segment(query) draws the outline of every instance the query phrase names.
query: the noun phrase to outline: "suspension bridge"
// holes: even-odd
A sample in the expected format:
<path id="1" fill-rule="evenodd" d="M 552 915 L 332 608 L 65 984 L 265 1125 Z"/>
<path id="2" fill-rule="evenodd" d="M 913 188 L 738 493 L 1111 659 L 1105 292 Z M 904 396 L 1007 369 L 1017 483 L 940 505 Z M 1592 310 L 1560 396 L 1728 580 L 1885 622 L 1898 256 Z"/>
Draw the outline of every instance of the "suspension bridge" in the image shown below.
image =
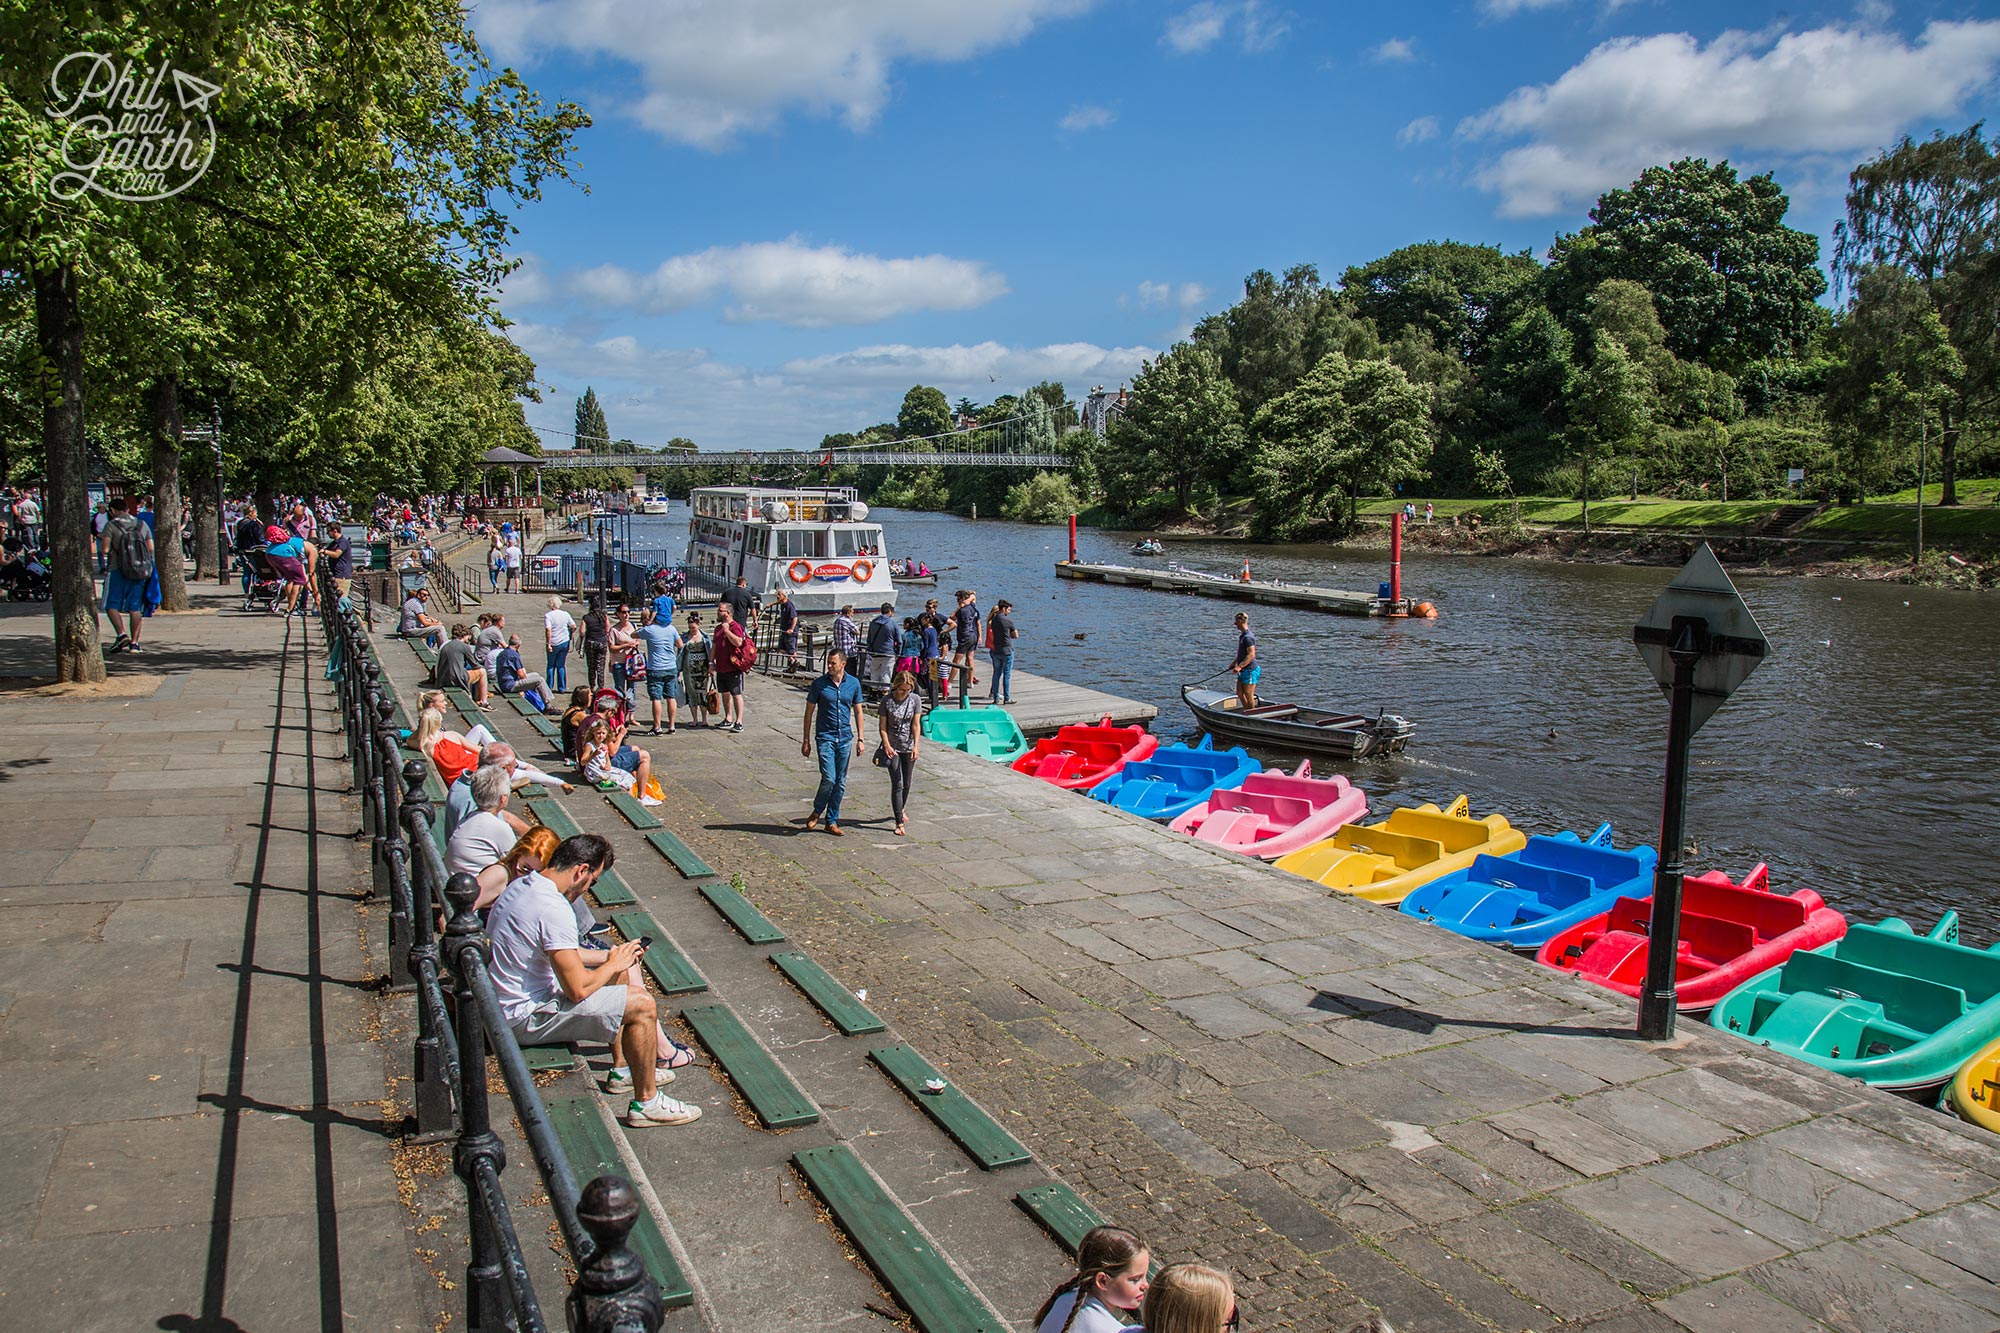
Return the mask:
<path id="1" fill-rule="evenodd" d="M 1052 449 L 1050 441 L 1017 418 L 937 435 L 834 448 L 706 451 L 688 450 L 629 453 L 586 452 L 580 449 L 553 450 L 540 458 L 541 467 L 553 469 L 602 468 L 651 469 L 712 466 L 831 467 L 846 464 L 881 465 L 992 466 L 1059 470 L 1073 465 L 1070 456 Z"/>

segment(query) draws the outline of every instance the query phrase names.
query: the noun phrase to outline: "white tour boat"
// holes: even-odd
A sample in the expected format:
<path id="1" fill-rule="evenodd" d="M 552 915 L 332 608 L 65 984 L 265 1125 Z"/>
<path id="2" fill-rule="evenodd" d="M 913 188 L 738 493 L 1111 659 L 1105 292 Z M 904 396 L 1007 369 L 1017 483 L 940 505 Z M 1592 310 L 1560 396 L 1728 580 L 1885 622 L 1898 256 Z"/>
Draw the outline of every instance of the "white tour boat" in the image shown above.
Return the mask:
<path id="1" fill-rule="evenodd" d="M 788 590 L 801 613 L 829 615 L 850 603 L 859 612 L 896 601 L 881 525 L 868 521 L 868 508 L 851 488 L 716 487 L 695 489 L 690 496 L 689 540 L 683 567 L 690 587 L 717 594 L 733 586 L 740 574 L 768 608 L 778 590 Z"/>
<path id="2" fill-rule="evenodd" d="M 638 501 L 639 512 L 645 515 L 666 515 L 670 513 L 670 497 L 663 493 L 655 493 L 646 495 Z"/>

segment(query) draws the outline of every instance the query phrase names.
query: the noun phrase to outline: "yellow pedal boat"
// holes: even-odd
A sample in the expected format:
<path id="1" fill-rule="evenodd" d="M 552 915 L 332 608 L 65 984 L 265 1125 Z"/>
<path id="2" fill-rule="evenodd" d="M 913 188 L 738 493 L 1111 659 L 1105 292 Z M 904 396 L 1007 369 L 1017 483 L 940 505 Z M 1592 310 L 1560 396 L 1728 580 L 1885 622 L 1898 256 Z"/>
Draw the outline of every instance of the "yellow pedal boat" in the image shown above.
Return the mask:
<path id="1" fill-rule="evenodd" d="M 1947 1097 L 1949 1109 L 1968 1122 L 2000 1134 L 2000 1041 L 1995 1041 L 1978 1052 L 1957 1073 L 1948 1087 Z"/>
<path id="2" fill-rule="evenodd" d="M 1479 855 L 1504 856 L 1524 849 L 1527 837 L 1497 813 L 1476 820 L 1469 815 L 1469 797 L 1461 794 L 1443 810 L 1432 804 L 1396 809 L 1380 824 L 1343 824 L 1332 836 L 1276 860 L 1275 866 L 1341 892 L 1385 904 L 1396 904 L 1416 888 L 1440 876 L 1470 867 Z"/>

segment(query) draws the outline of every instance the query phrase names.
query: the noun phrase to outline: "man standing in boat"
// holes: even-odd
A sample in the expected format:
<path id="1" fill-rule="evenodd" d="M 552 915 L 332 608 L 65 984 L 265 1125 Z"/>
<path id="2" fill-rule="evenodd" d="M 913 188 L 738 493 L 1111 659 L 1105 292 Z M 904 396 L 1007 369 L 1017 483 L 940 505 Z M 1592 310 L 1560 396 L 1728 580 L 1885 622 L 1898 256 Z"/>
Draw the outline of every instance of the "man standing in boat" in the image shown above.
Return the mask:
<path id="1" fill-rule="evenodd" d="M 1234 617 L 1234 623 L 1239 635 L 1236 656 L 1228 669 L 1236 673 L 1236 693 L 1240 710 L 1257 707 L 1257 684 L 1261 675 L 1261 667 L 1257 659 L 1257 637 L 1250 628 L 1247 613 L 1239 612 Z"/>

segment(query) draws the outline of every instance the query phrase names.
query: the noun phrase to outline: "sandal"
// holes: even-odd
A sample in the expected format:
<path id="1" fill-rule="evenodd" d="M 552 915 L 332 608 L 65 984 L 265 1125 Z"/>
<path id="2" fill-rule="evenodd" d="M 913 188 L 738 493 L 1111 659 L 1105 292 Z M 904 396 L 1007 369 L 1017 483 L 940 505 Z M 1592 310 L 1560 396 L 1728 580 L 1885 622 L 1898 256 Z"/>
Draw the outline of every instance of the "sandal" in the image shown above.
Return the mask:
<path id="1" fill-rule="evenodd" d="M 670 1057 L 663 1057 L 657 1060 L 657 1067 L 668 1070 L 678 1070 L 694 1064 L 695 1058 L 689 1049 L 674 1042 L 673 1053 Z"/>
<path id="2" fill-rule="evenodd" d="M 895 825 L 894 832 L 895 836 L 906 836 L 906 831 L 904 823 L 899 823 Z"/>

